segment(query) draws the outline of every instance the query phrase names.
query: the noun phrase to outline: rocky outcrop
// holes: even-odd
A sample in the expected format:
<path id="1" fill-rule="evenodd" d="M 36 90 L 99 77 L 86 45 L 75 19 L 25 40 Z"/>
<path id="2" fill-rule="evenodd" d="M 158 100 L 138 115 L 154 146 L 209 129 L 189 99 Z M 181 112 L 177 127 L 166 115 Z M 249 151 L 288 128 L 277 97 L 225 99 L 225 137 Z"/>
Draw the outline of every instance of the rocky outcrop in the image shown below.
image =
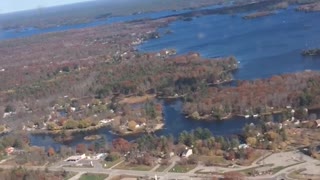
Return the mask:
<path id="1" fill-rule="evenodd" d="M 320 48 L 315 49 L 303 50 L 301 54 L 304 56 L 320 56 Z"/>

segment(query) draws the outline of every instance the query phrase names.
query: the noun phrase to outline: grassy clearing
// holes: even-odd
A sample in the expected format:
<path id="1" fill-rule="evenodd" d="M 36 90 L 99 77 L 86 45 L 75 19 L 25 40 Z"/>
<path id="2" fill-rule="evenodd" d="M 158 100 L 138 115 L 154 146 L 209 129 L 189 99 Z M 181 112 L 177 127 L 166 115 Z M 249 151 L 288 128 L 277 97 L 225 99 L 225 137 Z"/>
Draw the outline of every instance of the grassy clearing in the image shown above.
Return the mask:
<path id="1" fill-rule="evenodd" d="M 118 163 L 119 163 L 124 160 L 124 158 L 120 158 L 120 159 L 113 161 L 103 161 L 102 163 L 103 167 L 107 169 L 110 168 Z"/>
<path id="2" fill-rule="evenodd" d="M 306 170 L 307 169 L 300 169 L 296 170 L 288 174 L 288 177 L 291 178 L 296 179 L 300 179 L 300 173 Z"/>
<path id="3" fill-rule="evenodd" d="M 289 167 L 294 166 L 305 162 L 299 162 L 297 163 L 286 166 L 280 166 L 276 167 L 271 170 L 272 172 L 272 174 L 274 174 L 280 171 Z"/>
<path id="4" fill-rule="evenodd" d="M 140 177 L 135 176 L 121 175 L 116 175 L 118 176 L 113 176 L 109 179 L 114 180 L 121 180 L 127 178 L 139 179 Z"/>
<path id="5" fill-rule="evenodd" d="M 211 164 L 215 166 L 220 166 L 224 167 L 228 166 L 229 162 L 222 156 L 199 156 L 199 160 L 207 164 Z"/>
<path id="6" fill-rule="evenodd" d="M 97 174 L 85 173 L 87 174 L 83 174 L 80 178 L 79 180 L 103 180 L 107 178 L 109 176 L 105 174 Z"/>
<path id="7" fill-rule="evenodd" d="M 203 169 L 198 169 L 200 170 L 195 171 L 195 174 L 199 174 L 212 175 L 223 175 L 223 173 L 215 172 L 209 172 L 205 171 L 207 172 L 203 172 L 202 173 Z"/>
<path id="8" fill-rule="evenodd" d="M 170 172 L 185 173 L 195 168 L 197 165 L 178 165 L 178 164 L 174 166 L 169 172 Z"/>
<path id="9" fill-rule="evenodd" d="M 133 165 L 129 163 L 125 162 L 124 162 L 120 164 L 113 169 L 117 169 L 129 170 L 144 171 L 149 171 L 153 168 L 152 166 L 140 165 Z"/>
<path id="10" fill-rule="evenodd" d="M 171 165 L 161 165 L 154 171 L 157 172 L 162 172 Z"/>

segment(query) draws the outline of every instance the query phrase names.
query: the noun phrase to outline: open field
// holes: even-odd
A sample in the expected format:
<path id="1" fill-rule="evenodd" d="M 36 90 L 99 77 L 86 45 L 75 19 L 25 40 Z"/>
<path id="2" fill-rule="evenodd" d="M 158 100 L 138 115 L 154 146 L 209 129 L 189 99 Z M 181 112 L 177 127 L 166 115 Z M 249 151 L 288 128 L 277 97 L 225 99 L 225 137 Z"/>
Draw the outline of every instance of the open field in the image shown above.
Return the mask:
<path id="1" fill-rule="evenodd" d="M 168 165 L 161 165 L 154 171 L 157 172 L 162 172 L 168 168 L 170 166 Z"/>
<path id="2" fill-rule="evenodd" d="M 112 167 L 124 160 L 124 158 L 121 158 L 117 160 L 110 162 L 112 161 L 103 161 L 102 164 L 104 168 L 108 168 L 107 169 Z"/>
<path id="3" fill-rule="evenodd" d="M 87 174 L 83 174 L 79 179 L 80 180 L 103 180 L 107 178 L 108 176 L 109 175 L 101 174 L 93 174 L 85 173 Z"/>
<path id="4" fill-rule="evenodd" d="M 129 164 L 125 162 L 122 163 L 117 166 L 113 168 L 115 169 L 130 170 L 141 171 L 149 171 L 154 167 L 143 165 L 135 165 Z"/>
<path id="5" fill-rule="evenodd" d="M 175 172 L 182 173 L 186 173 L 191 170 L 195 168 L 197 165 L 178 165 L 178 164 L 174 166 L 169 172 Z"/>

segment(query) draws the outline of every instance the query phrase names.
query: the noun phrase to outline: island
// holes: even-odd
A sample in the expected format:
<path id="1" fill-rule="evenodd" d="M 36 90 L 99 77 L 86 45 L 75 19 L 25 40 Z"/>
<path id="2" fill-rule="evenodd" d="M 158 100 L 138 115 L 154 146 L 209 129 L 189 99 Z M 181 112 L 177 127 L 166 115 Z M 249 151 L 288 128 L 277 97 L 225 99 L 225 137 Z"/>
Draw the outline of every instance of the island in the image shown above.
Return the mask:
<path id="1" fill-rule="evenodd" d="M 243 16 L 243 19 L 254 19 L 267 16 L 273 15 L 275 13 L 272 11 L 259 11 L 261 12 L 257 12 L 253 13 Z"/>
<path id="2" fill-rule="evenodd" d="M 298 11 L 309 12 L 315 12 L 320 11 L 320 2 L 316 2 L 314 3 L 313 3 L 301 5 L 299 7 L 298 6 L 296 10 Z"/>
<path id="3" fill-rule="evenodd" d="M 84 140 L 91 141 L 97 140 L 102 138 L 102 136 L 98 135 L 88 135 L 90 136 L 86 136 L 85 135 Z"/>
<path id="4" fill-rule="evenodd" d="M 301 54 L 304 56 L 320 56 L 320 49 L 318 48 L 315 49 L 303 50 Z"/>

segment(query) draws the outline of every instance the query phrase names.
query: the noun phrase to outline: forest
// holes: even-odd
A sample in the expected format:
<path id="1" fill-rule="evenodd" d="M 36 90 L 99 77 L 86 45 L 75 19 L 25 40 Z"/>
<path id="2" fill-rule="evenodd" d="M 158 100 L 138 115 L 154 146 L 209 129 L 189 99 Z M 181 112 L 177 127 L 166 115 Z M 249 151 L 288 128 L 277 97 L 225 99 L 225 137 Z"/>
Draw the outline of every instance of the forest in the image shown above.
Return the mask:
<path id="1" fill-rule="evenodd" d="M 268 114 L 285 110 L 288 107 L 296 109 L 301 108 L 319 108 L 319 100 L 320 74 L 317 72 L 302 72 L 302 73 L 279 75 L 267 79 L 248 81 L 238 81 L 236 86 L 226 87 L 213 87 L 207 88 L 202 91 L 193 92 L 185 98 L 184 112 L 192 117 L 200 117 L 205 115 L 209 115 L 209 119 L 221 119 L 229 114 L 236 115 L 253 115 L 257 114 L 259 115 Z"/>
<path id="2" fill-rule="evenodd" d="M 161 59 L 153 58 L 148 55 L 142 55 L 141 57 L 126 63 L 111 66 L 110 68 L 104 68 L 100 73 L 96 81 L 98 85 L 102 85 L 102 87 L 96 90 L 98 97 L 103 97 L 115 93 L 127 95 L 142 95 L 148 92 L 160 94 L 164 96 L 172 96 L 175 94 L 184 94 L 196 91 L 202 86 L 206 86 L 209 84 L 218 84 L 221 82 L 232 80 L 232 71 L 237 69 L 237 62 L 235 58 L 231 57 L 216 59 L 203 59 L 196 53 L 183 56 L 178 56 L 173 58 Z"/>

